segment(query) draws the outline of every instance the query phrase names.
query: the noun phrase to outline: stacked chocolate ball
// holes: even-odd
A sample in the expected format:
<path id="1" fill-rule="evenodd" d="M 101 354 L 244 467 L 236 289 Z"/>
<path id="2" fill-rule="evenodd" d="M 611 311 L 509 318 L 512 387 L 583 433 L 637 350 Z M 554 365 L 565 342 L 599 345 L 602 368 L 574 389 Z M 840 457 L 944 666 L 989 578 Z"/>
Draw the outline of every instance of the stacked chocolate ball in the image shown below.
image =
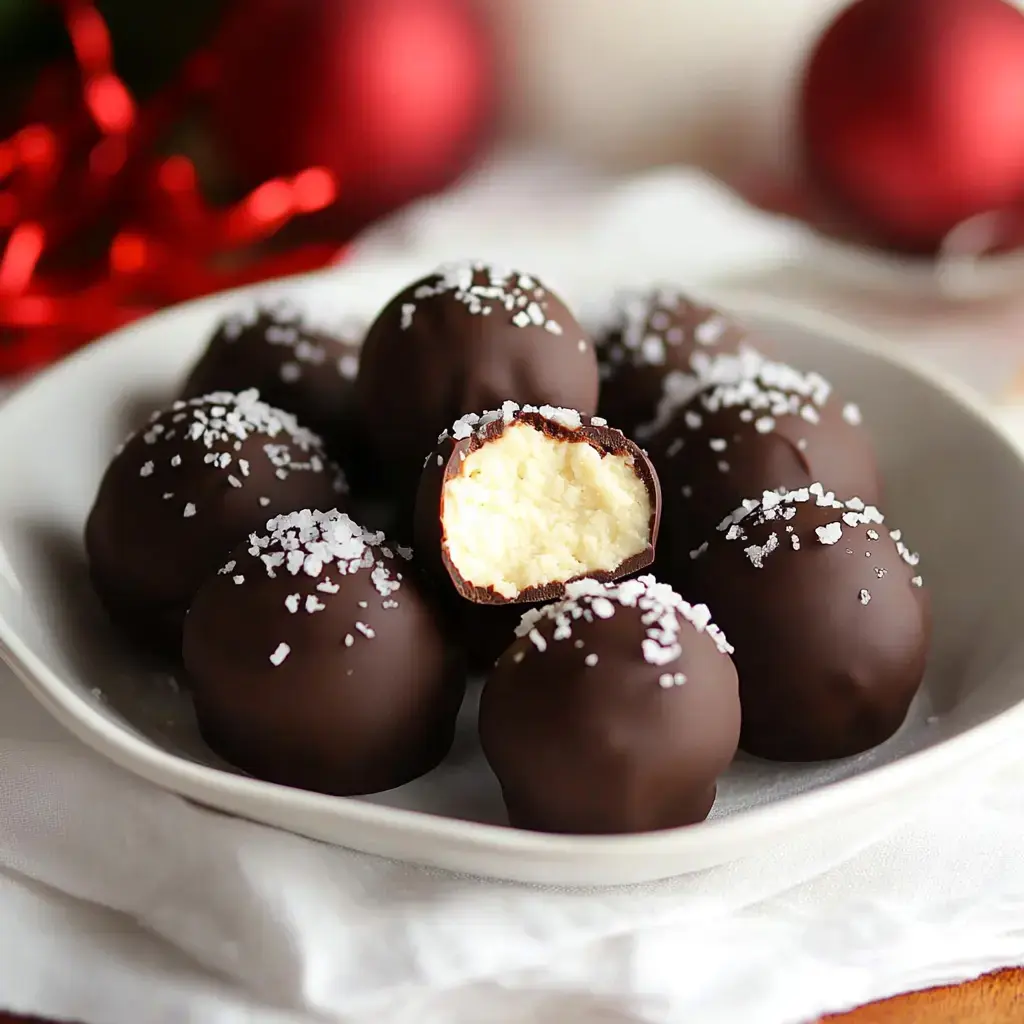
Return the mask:
<path id="1" fill-rule="evenodd" d="M 104 477 L 85 531 L 92 574 L 100 599 L 133 640 L 183 657 L 202 732 L 213 749 L 240 768 L 270 781 L 337 794 L 370 793 L 400 785 L 432 769 L 448 753 L 468 671 L 486 673 L 478 724 L 484 752 L 502 787 L 512 824 L 559 832 L 629 832 L 679 826 L 704 819 L 737 748 L 778 761 L 844 757 L 883 741 L 899 727 L 924 674 L 930 613 L 914 556 L 876 508 L 882 492 L 875 456 L 858 410 L 819 375 L 777 363 L 733 321 L 668 289 L 623 296 L 592 338 L 538 277 L 477 262 L 443 267 L 400 292 L 381 310 L 363 340 L 313 329 L 291 308 L 261 309 L 223 321 L 176 402 L 123 445 Z"/>

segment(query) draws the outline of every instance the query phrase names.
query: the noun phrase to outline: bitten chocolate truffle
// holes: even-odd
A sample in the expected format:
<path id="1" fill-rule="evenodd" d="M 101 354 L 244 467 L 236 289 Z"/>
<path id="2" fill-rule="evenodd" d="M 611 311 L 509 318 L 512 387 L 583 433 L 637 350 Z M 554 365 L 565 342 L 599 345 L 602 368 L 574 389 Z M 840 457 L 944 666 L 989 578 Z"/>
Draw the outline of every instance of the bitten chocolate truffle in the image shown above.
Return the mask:
<path id="1" fill-rule="evenodd" d="M 860 495 L 869 504 L 881 500 L 879 472 L 871 439 L 861 424 L 860 408 L 838 396 L 827 381 L 816 373 L 804 373 L 749 351 L 736 356 L 720 356 L 707 371 L 712 383 L 673 413 L 650 440 L 650 455 L 658 472 L 664 492 L 663 544 L 659 554 L 659 572 L 676 587 L 689 595 L 687 580 L 691 553 L 710 538 L 719 522 L 750 496 L 768 490 L 801 488 L 821 478 L 839 493 Z"/>
<path id="2" fill-rule="evenodd" d="M 611 833 L 640 832 L 681 826 L 705 819 L 715 799 L 717 779 L 734 757 L 741 723 L 736 674 L 724 634 L 711 623 L 707 607 L 690 605 L 669 587 L 645 576 L 611 585 L 584 579 L 568 586 L 564 600 L 527 613 L 518 629 L 519 639 L 501 656 L 482 693 L 479 728 L 485 756 L 500 782 L 512 826 L 561 833 Z"/>
<path id="3" fill-rule="evenodd" d="M 440 432 L 466 413 L 499 407 L 505 401 L 572 408 L 590 416 L 597 412 L 598 374 L 593 344 L 560 299 L 535 277 L 481 263 L 466 263 L 443 268 L 404 289 L 385 307 L 367 332 L 356 385 L 356 400 L 368 443 L 379 459 L 380 472 L 389 474 L 393 488 L 404 500 L 413 498 L 424 458 L 434 447 Z"/>
<path id="4" fill-rule="evenodd" d="M 273 516 L 300 506 L 337 506 L 346 487 L 343 475 L 325 456 L 319 437 L 299 426 L 293 417 L 260 401 L 255 390 L 239 394 L 219 393 L 177 403 L 154 414 L 148 425 L 127 440 L 106 471 L 86 525 L 85 540 L 92 583 L 111 616 L 141 643 L 178 657 L 182 619 L 199 586 L 221 563 L 233 546 Z"/>
<path id="5" fill-rule="evenodd" d="M 624 292 L 617 295 L 595 340 L 600 376 L 599 414 L 641 442 L 651 436 L 664 416 L 661 409 L 674 409 L 696 394 L 714 356 L 735 353 L 742 347 L 756 347 L 745 328 L 711 307 L 700 305 L 671 288 L 660 288 L 645 292 Z"/>
<path id="6" fill-rule="evenodd" d="M 390 790 L 427 772 L 441 761 L 452 744 L 456 717 L 463 695 L 463 671 L 445 644 L 433 614 L 409 577 L 410 550 L 387 545 L 382 534 L 366 532 L 343 513 L 304 511 L 278 517 L 236 549 L 217 573 L 201 588 L 185 620 L 183 658 L 192 683 L 199 727 L 210 747 L 234 765 L 264 780 L 339 796 Z"/>
<path id="7" fill-rule="evenodd" d="M 354 384 L 357 373 L 362 332 L 354 323 L 340 326 L 334 334 L 307 324 L 299 310 L 286 302 L 270 306 L 255 307 L 230 314 L 218 325 L 205 350 L 188 377 L 181 396 L 187 399 L 219 391 L 238 392 L 256 387 L 265 402 L 293 414 L 301 425 L 319 434 L 330 451 L 346 462 L 354 445 Z"/>
<path id="8" fill-rule="evenodd" d="M 735 648 L 743 715 L 741 747 L 752 754 L 779 761 L 809 761 L 850 756 L 890 738 L 902 722 L 925 672 L 930 632 L 930 604 L 917 567 L 918 557 L 907 549 L 898 530 L 889 530 L 879 510 L 857 499 L 843 501 L 817 483 L 782 495 L 772 492 L 749 502 L 721 525 L 705 550 L 694 560 L 695 589 L 707 599 Z"/>
<path id="9" fill-rule="evenodd" d="M 584 576 L 608 581 L 642 569 L 653 561 L 660 514 L 660 488 L 649 459 L 633 442 L 598 418 L 584 417 L 574 410 L 518 405 L 508 401 L 499 410 L 464 416 L 442 435 L 423 467 L 415 514 L 416 542 L 425 568 L 439 578 L 445 575 L 460 596 L 484 604 L 544 602 L 562 595 L 566 583 Z"/>

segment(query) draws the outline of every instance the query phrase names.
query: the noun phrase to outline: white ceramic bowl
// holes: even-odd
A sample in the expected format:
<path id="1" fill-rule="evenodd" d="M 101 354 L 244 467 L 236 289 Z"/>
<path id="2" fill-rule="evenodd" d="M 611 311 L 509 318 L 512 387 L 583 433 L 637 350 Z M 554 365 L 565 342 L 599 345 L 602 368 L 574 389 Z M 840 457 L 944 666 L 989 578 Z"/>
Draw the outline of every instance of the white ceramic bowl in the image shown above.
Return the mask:
<path id="1" fill-rule="evenodd" d="M 796 832 L 828 834 L 839 816 L 868 830 L 900 819 L 909 803 L 969 763 L 1003 758 L 1024 731 L 1024 516 L 1024 465 L 1012 444 L 966 393 L 905 365 L 882 344 L 828 319 L 715 296 L 772 337 L 795 361 L 821 370 L 861 407 L 881 453 L 886 480 L 888 517 L 922 553 L 922 571 L 933 596 L 936 624 L 928 677 L 905 725 L 891 741 L 857 758 L 819 765 L 771 765 L 741 755 L 723 780 L 712 818 L 701 825 L 658 833 L 612 837 L 551 836 L 507 828 L 497 787 L 477 749 L 471 700 L 451 758 L 428 777 L 389 793 L 365 799 L 334 798 L 269 784 L 236 773 L 211 754 L 197 735 L 190 704 L 166 669 L 133 661 L 107 625 L 87 585 L 81 539 L 84 520 L 110 453 L 127 430 L 173 393 L 217 316 L 245 300 L 228 295 L 174 309 L 119 332 L 40 376 L 0 408 L 0 638 L 4 657 L 36 697 L 80 739 L 131 772 L 206 805 L 347 847 L 464 872 L 524 881 L 572 885 L 633 883 L 688 872 L 766 850 Z M 350 313 L 365 315 L 422 268 L 393 266 L 288 282 L 278 287 L 325 319 Z"/>
<path id="2" fill-rule="evenodd" d="M 902 255 L 842 241 L 809 231 L 807 245 L 802 254 L 804 261 L 824 277 L 844 289 L 856 288 L 866 292 L 940 304 L 983 303 L 1018 294 L 1024 282 L 1024 252 L 1016 251 L 993 255 L 957 254 L 951 249 L 938 258 Z"/>

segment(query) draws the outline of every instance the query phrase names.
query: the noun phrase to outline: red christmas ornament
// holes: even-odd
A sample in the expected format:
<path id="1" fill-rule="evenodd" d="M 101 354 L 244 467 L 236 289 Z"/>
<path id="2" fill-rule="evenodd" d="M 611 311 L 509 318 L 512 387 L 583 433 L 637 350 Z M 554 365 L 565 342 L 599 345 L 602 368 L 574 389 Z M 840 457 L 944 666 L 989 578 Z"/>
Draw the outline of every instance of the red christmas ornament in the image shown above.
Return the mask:
<path id="1" fill-rule="evenodd" d="M 363 222 L 410 199 L 450 184 L 477 155 L 491 125 L 495 93 L 494 60 L 488 36 L 471 0 L 249 0 L 245 0 L 243 20 L 219 48 L 221 78 L 212 102 L 216 134 L 243 182 L 295 172 L 305 166 L 323 166 L 337 173 L 342 189 L 341 207 L 348 217 Z"/>
<path id="2" fill-rule="evenodd" d="M 822 37 L 806 69 L 800 103 L 800 132 L 809 184 L 839 230 L 873 243 L 907 251 L 935 252 L 958 224 L 1024 205 L 1024 12 L 1003 0 L 859 0 L 843 12 Z"/>
<path id="3" fill-rule="evenodd" d="M 236 204 L 223 210 L 211 207 L 200 193 L 193 164 L 183 156 L 165 157 L 158 146 L 187 105 L 209 90 L 216 78 L 217 62 L 212 52 L 198 52 L 187 62 L 178 78 L 143 106 L 138 103 L 115 72 L 107 27 L 90 0 L 61 0 L 77 67 L 46 69 L 25 109 L 26 125 L 0 144 L 0 376 L 49 362 L 94 337 L 167 304 L 267 278 L 315 269 L 340 257 L 338 245 L 308 245 L 278 254 L 261 252 L 258 245 L 298 215 L 319 211 L 336 200 L 335 173 L 322 167 L 308 166 L 261 183 Z"/>

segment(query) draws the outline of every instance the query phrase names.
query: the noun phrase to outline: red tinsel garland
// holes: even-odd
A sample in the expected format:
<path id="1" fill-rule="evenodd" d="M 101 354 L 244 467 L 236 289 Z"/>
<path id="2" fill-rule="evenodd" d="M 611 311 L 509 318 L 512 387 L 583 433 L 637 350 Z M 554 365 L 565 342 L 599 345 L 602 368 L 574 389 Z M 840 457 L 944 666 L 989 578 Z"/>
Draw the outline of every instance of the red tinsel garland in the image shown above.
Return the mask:
<path id="1" fill-rule="evenodd" d="M 320 210 L 336 201 L 337 183 L 331 170 L 313 167 L 292 177 L 269 179 L 229 209 L 213 209 L 200 193 L 194 164 L 185 156 L 159 156 L 154 147 L 191 101 L 214 86 L 217 72 L 216 44 L 191 56 L 174 82 L 141 106 L 113 69 L 110 38 L 104 20 L 89 0 L 63 0 L 62 5 L 77 64 L 77 92 L 69 99 L 67 79 L 60 69 L 49 69 L 38 82 L 27 108 L 34 120 L 0 145 L 0 232 L 4 238 L 0 268 L 0 375 L 46 363 L 90 339 L 169 304 L 262 279 L 315 269 L 339 258 L 337 245 L 307 245 L 267 256 L 244 251 L 271 236 L 297 215 Z"/>

